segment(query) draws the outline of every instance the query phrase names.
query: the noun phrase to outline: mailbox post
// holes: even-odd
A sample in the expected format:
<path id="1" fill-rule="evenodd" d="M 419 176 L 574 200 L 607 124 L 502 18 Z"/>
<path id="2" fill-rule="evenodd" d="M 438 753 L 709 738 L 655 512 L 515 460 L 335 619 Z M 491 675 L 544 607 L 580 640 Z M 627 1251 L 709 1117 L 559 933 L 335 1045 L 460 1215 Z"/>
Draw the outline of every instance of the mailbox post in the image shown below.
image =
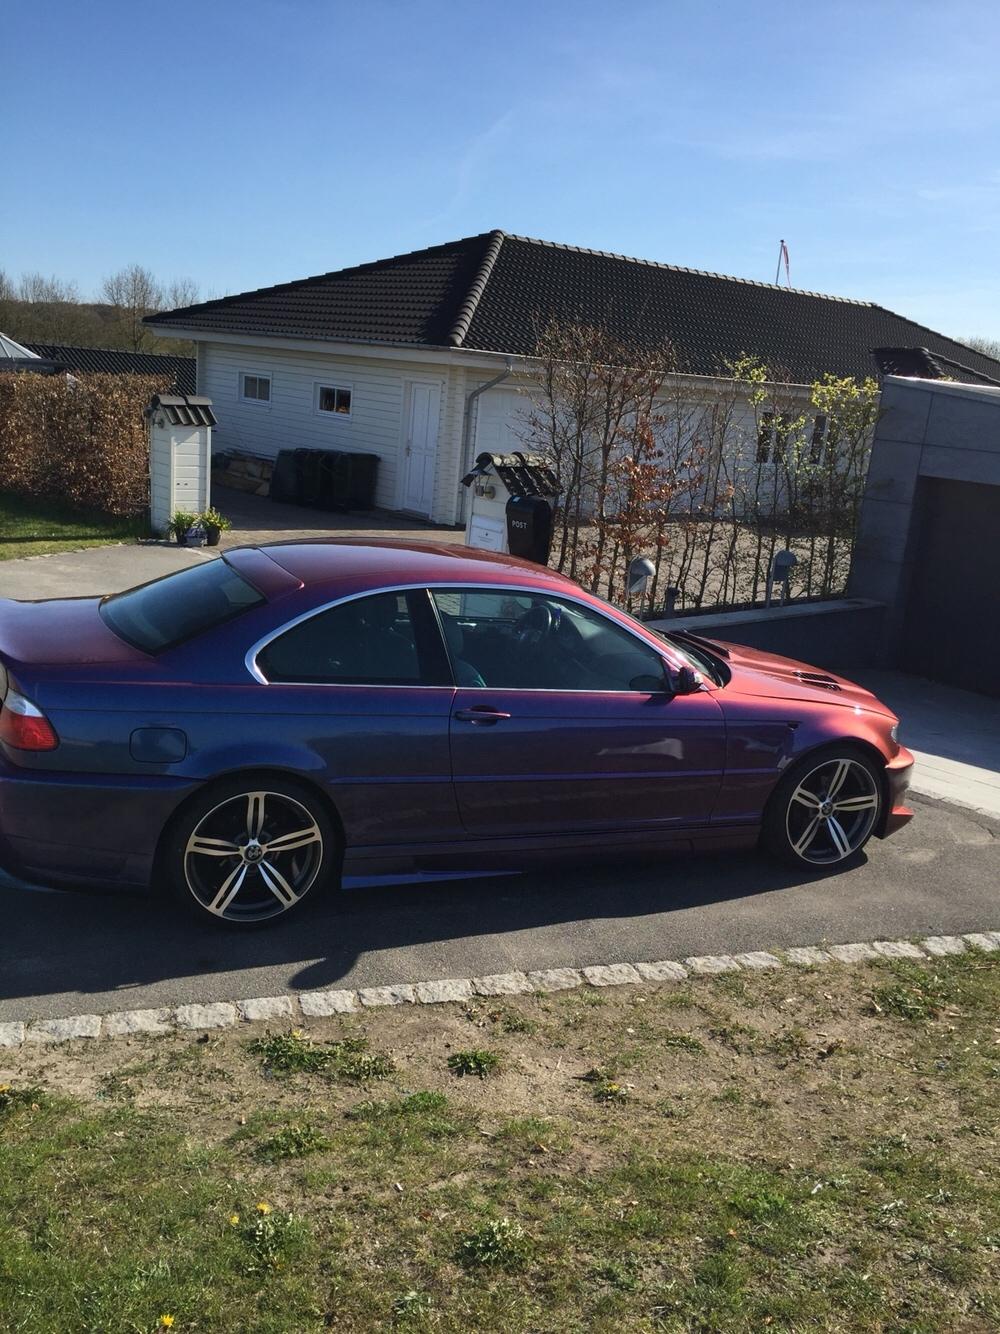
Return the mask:
<path id="1" fill-rule="evenodd" d="M 553 504 L 559 493 L 559 485 L 549 461 L 542 456 L 517 452 L 509 454 L 482 453 L 477 457 L 474 469 L 463 480 L 463 484 L 473 490 L 466 528 L 466 545 L 517 555 L 543 565 L 548 561 L 551 538 Z"/>

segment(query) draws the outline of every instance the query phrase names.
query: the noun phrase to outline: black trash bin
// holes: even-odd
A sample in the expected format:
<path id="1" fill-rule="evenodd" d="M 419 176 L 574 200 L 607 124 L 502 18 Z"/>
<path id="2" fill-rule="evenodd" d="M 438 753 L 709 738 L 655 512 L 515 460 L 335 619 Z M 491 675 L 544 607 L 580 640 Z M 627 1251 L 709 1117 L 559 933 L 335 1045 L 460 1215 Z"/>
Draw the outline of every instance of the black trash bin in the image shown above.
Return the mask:
<path id="1" fill-rule="evenodd" d="M 319 505 L 321 501 L 322 471 L 322 459 L 323 451 L 300 448 L 294 451 L 296 474 L 296 495 L 297 503 L 309 506 Z"/>
<path id="2" fill-rule="evenodd" d="M 323 451 L 320 464 L 319 505 L 334 510 L 367 510 L 373 508 L 378 459 L 376 455 L 335 451 Z"/>
<path id="3" fill-rule="evenodd" d="M 277 455 L 272 472 L 269 495 L 272 500 L 287 503 L 296 503 L 298 498 L 297 469 L 293 451 L 283 449 Z"/>
<path id="4" fill-rule="evenodd" d="M 508 548 L 511 555 L 518 556 L 540 565 L 547 565 L 550 551 L 552 531 L 552 505 L 543 495 L 519 495 L 511 497 L 506 504 L 506 513 Z"/>
<path id="5" fill-rule="evenodd" d="M 345 456 L 350 460 L 350 473 L 348 485 L 348 509 L 368 510 L 374 508 L 379 457 L 374 454 L 356 452 Z"/>

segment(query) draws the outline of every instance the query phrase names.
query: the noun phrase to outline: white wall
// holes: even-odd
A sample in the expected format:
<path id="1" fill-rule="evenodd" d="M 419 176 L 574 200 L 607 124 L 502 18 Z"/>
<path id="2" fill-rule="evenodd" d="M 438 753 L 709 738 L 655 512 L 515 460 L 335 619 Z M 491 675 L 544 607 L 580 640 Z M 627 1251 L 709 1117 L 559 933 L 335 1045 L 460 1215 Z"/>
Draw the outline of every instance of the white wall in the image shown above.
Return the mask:
<path id="1" fill-rule="evenodd" d="M 455 521 L 458 450 L 455 425 L 456 411 L 452 381 L 457 374 L 444 365 L 438 368 L 424 364 L 279 349 L 198 342 L 198 392 L 211 398 L 218 425 L 213 434 L 213 450 L 235 449 L 273 458 L 280 449 L 321 448 L 376 454 L 380 459 L 375 500 L 378 507 L 393 510 L 401 506 L 406 383 L 417 380 L 441 387 L 440 425 L 433 520 L 448 523 Z M 351 417 L 315 411 L 315 387 L 318 382 L 352 389 Z M 241 374 L 267 375 L 271 380 L 271 398 L 268 404 L 241 399 Z"/>

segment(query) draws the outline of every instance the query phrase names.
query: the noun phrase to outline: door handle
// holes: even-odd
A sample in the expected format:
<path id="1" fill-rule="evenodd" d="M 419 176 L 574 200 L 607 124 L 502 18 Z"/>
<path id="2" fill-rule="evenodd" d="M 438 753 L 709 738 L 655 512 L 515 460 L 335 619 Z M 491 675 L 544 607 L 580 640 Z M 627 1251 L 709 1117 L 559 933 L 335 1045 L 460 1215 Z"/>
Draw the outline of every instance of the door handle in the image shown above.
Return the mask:
<path id="1" fill-rule="evenodd" d="M 511 714 L 494 708 L 490 706 L 475 706 L 470 708 L 457 710 L 454 715 L 456 720 L 482 725 L 492 725 L 499 721 L 511 719 Z"/>

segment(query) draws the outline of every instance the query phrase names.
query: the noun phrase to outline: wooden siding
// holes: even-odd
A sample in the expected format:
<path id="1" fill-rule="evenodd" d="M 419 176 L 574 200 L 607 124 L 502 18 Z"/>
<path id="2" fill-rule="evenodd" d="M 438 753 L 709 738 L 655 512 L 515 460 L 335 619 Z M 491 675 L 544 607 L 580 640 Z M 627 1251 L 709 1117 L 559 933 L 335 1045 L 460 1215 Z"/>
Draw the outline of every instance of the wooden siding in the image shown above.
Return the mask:
<path id="1" fill-rule="evenodd" d="M 441 417 L 435 479 L 434 521 L 455 522 L 462 407 L 454 401 L 461 372 L 425 364 L 270 348 L 263 345 L 244 347 L 205 341 L 198 344 L 198 389 L 212 400 L 218 424 L 213 433 L 213 450 L 233 449 L 273 458 L 280 449 L 319 448 L 376 454 L 380 458 L 375 505 L 390 510 L 399 508 L 402 486 L 405 391 L 407 382 L 433 383 L 441 387 Z M 351 417 L 316 412 L 315 392 L 318 382 L 352 389 Z M 240 395 L 241 374 L 268 375 L 271 379 L 270 403 L 246 402 Z"/>

